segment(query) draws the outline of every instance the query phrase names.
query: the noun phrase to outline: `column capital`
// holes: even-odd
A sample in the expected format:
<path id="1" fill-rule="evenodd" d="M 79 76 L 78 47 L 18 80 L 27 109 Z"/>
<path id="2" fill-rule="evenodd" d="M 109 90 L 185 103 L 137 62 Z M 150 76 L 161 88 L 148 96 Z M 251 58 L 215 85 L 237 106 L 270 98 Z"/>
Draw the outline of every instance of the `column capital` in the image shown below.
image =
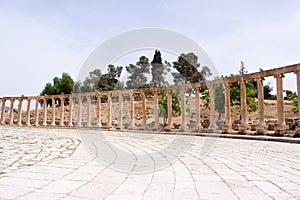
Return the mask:
<path id="1" fill-rule="evenodd" d="M 276 74 L 275 76 L 274 74 L 274 78 L 277 78 L 275 79 L 280 78 L 281 78 L 285 77 L 284 74 Z"/>
<path id="2" fill-rule="evenodd" d="M 295 74 L 299 75 L 300 73 L 300 65 L 299 68 L 294 71 Z"/>
<path id="3" fill-rule="evenodd" d="M 254 79 L 256 81 L 262 81 L 266 79 L 262 76 L 260 76 Z"/>

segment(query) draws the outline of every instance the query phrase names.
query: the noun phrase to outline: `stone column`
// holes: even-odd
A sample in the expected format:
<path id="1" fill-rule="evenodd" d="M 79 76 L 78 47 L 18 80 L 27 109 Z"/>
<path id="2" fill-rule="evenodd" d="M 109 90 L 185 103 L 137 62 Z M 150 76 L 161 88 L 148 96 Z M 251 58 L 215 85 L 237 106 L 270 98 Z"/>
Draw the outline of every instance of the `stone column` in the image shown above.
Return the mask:
<path id="1" fill-rule="evenodd" d="M 277 98 L 277 124 L 275 128 L 275 134 L 279 134 L 280 135 L 284 133 L 286 125 L 285 126 L 284 110 L 283 93 L 283 82 L 282 78 L 285 76 L 282 74 L 278 74 L 280 75 L 275 75 L 276 80 Z"/>
<path id="2" fill-rule="evenodd" d="M 130 127 L 132 130 L 135 126 L 135 122 L 134 118 L 135 120 L 134 111 L 134 94 L 133 92 L 130 96 L 130 114 L 131 118 Z"/>
<path id="3" fill-rule="evenodd" d="M 73 122 L 72 124 L 73 120 L 73 95 L 70 95 L 69 98 L 69 117 L 68 126 L 73 126 Z"/>
<path id="4" fill-rule="evenodd" d="M 23 99 L 21 98 L 19 98 L 18 111 L 18 125 L 22 125 L 22 105 Z"/>
<path id="5" fill-rule="evenodd" d="M 218 128 L 216 125 L 216 119 L 215 121 L 216 117 L 215 104 L 215 89 L 214 85 L 208 85 L 209 91 L 210 103 L 209 101 L 210 105 L 210 124 L 208 128 L 208 131 L 211 132 L 215 132 L 219 129 Z"/>
<path id="6" fill-rule="evenodd" d="M 298 64 L 298 70 L 294 73 L 296 74 L 297 88 L 298 104 L 298 117 L 300 121 L 300 67 Z M 300 123 L 298 123 L 298 126 L 296 128 L 297 133 L 300 133 Z"/>
<path id="7" fill-rule="evenodd" d="M 264 78 L 262 77 L 261 77 L 257 79 L 257 83 L 258 99 L 258 125 L 256 127 L 256 133 L 259 134 L 263 134 L 265 131 L 265 127 L 266 127 L 265 123 L 264 114 L 264 91 L 263 82 Z"/>
<path id="8" fill-rule="evenodd" d="M 141 93 L 142 97 L 142 125 L 145 129 L 146 127 L 146 97 L 145 93 Z"/>
<path id="9" fill-rule="evenodd" d="M 182 88 L 181 91 L 181 124 L 180 131 L 186 131 L 186 93 L 185 95 L 186 91 L 185 88 Z"/>
<path id="10" fill-rule="evenodd" d="M 64 98 L 62 95 L 60 98 L 60 107 L 61 105 L 60 114 L 60 121 L 59 125 L 62 126 L 64 126 Z"/>
<path id="11" fill-rule="evenodd" d="M 111 116 L 112 104 L 112 95 L 110 92 L 107 96 L 108 98 L 107 107 L 108 105 L 107 113 L 108 117 L 107 115 L 107 124 L 108 128 L 111 128 L 111 120 L 112 114 Z"/>
<path id="12" fill-rule="evenodd" d="M 201 123 L 200 110 L 201 110 L 200 103 L 200 89 L 201 88 L 197 87 L 195 89 L 194 87 L 195 93 L 195 111 L 196 117 L 195 115 L 196 124 L 195 131 L 202 131 L 203 129 L 203 127 Z"/>
<path id="13" fill-rule="evenodd" d="M 1 124 L 4 124 L 5 122 L 5 104 L 6 100 L 4 97 L 2 100 L 1 115 Z"/>
<path id="14" fill-rule="evenodd" d="M 14 117 L 13 113 L 14 101 L 16 100 L 11 98 L 10 101 L 10 109 L 9 120 L 9 124 L 12 125 L 13 123 Z"/>
<path id="15" fill-rule="evenodd" d="M 26 124 L 27 126 L 31 125 L 30 122 L 30 109 L 31 99 L 27 99 L 27 104 L 26 119 Z"/>
<path id="16" fill-rule="evenodd" d="M 154 93 L 154 117 L 155 125 L 155 129 L 158 129 L 159 127 L 159 110 L 158 97 L 158 93 L 156 90 Z"/>
<path id="17" fill-rule="evenodd" d="M 167 122 L 167 127 L 166 125 L 165 130 L 169 131 L 170 129 L 171 131 L 172 119 L 172 92 L 173 91 L 169 90 L 167 92 L 167 117 L 168 115 Z"/>
<path id="18" fill-rule="evenodd" d="M 47 124 L 47 99 L 45 98 L 43 98 L 43 126 L 46 126 Z"/>
<path id="19" fill-rule="evenodd" d="M 122 129 L 123 127 L 123 96 L 122 92 L 119 92 L 119 98 L 118 96 L 119 100 L 119 108 L 118 123 L 118 129 Z"/>
<path id="20" fill-rule="evenodd" d="M 56 116 L 55 111 L 55 99 L 53 96 L 51 99 L 52 104 L 51 102 L 52 106 L 51 105 L 52 113 L 52 118 L 51 125 L 54 126 L 56 125 L 55 120 Z"/>
<path id="21" fill-rule="evenodd" d="M 246 134 L 247 126 L 247 110 L 246 93 L 246 81 L 242 79 L 240 82 L 240 90 L 241 112 L 241 124 L 239 126 L 239 133 L 244 134 Z"/>
<path id="22" fill-rule="evenodd" d="M 35 121 L 34 125 L 37 126 L 39 125 L 39 113 L 38 109 L 39 103 L 39 98 L 36 99 L 35 112 Z"/>
<path id="23" fill-rule="evenodd" d="M 230 83 L 226 82 L 224 83 L 225 93 L 225 123 L 223 132 L 226 133 L 231 133 L 232 131 L 231 113 L 230 96 Z"/>
<path id="24" fill-rule="evenodd" d="M 91 126 L 91 96 L 87 96 L 87 125 L 88 127 Z"/>
<path id="25" fill-rule="evenodd" d="M 82 96 L 79 95 L 77 99 L 78 101 L 78 119 L 77 123 L 78 127 L 81 127 L 82 125 Z"/>
<path id="26" fill-rule="evenodd" d="M 97 95 L 97 126 L 100 127 L 101 127 L 101 97 L 98 93 Z"/>

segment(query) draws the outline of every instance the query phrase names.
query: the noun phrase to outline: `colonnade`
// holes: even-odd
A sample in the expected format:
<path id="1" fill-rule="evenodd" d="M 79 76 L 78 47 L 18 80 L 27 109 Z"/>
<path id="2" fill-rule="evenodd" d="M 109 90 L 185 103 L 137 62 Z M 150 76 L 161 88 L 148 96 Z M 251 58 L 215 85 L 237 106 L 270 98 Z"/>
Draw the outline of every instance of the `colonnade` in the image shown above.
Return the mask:
<path id="1" fill-rule="evenodd" d="M 194 90 L 195 100 L 194 106 L 196 123 L 192 131 L 202 131 L 215 132 L 219 130 L 216 124 L 215 97 L 215 87 L 220 84 L 224 87 L 225 103 L 225 123 L 222 131 L 226 133 L 232 133 L 232 127 L 230 97 L 230 85 L 235 82 L 239 83 L 240 87 L 241 105 L 240 104 L 241 118 L 241 123 L 238 128 L 238 132 L 242 133 L 246 133 L 248 129 L 247 107 L 246 96 L 246 83 L 249 79 L 257 81 L 258 106 L 258 122 L 256 129 L 256 133 L 264 133 L 266 129 L 264 110 L 264 86 L 263 82 L 265 77 L 273 76 L 276 80 L 277 110 L 277 124 L 275 128 L 275 133 L 283 133 L 286 129 L 284 114 L 283 87 L 283 82 L 284 74 L 293 72 L 296 76 L 297 84 L 297 93 L 300 94 L 300 65 L 298 64 L 284 67 L 263 71 L 242 76 L 237 76 L 194 84 L 188 84 L 180 86 L 175 86 L 155 88 L 150 88 L 134 90 L 122 90 L 99 92 L 47 96 L 21 97 L 4 97 L 0 98 L 1 113 L 0 120 L 1 124 L 12 124 L 31 126 L 62 126 L 95 127 L 111 128 L 113 119 L 117 118 L 117 128 L 121 129 L 125 128 L 136 129 L 135 111 L 137 102 L 135 98 L 138 94 L 140 98 L 138 102 L 141 107 L 141 127 L 144 128 L 150 124 L 147 121 L 148 118 L 147 109 L 150 105 L 153 111 L 152 128 L 156 129 L 160 128 L 159 105 L 160 91 L 165 91 L 167 100 L 167 108 L 166 112 L 167 116 L 166 124 L 164 130 L 172 130 L 172 91 L 178 90 L 180 95 L 181 117 L 180 131 L 188 131 L 186 112 L 186 92 L 191 89 Z M 204 88 L 209 88 L 209 125 L 205 131 L 202 125 L 200 99 L 200 91 Z M 129 116 L 124 116 L 124 98 L 126 95 L 129 100 Z M 118 113 L 112 113 L 112 105 L 118 104 Z M 147 98 L 147 94 L 152 96 L 151 103 Z M 118 101 L 113 103 L 113 97 L 117 97 Z M 123 122 L 129 118 L 129 124 Z M 24 103 L 28 103 L 24 111 Z M 300 131 L 300 127 L 297 127 L 297 131 Z M 298 108 L 300 111 L 300 106 L 298 103 Z M 300 100 L 299 94 L 298 101 Z M 5 109 L 9 107 L 9 110 Z"/>

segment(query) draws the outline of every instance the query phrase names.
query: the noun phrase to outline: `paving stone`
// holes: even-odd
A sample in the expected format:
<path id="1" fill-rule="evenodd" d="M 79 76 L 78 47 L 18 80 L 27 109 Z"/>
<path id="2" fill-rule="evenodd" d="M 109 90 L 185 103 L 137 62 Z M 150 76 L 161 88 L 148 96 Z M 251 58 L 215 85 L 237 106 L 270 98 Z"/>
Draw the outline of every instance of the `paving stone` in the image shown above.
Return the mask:
<path id="1" fill-rule="evenodd" d="M 185 136 L 180 138 L 173 135 L 116 132 L 110 131 L 104 131 L 106 138 L 101 144 L 105 142 L 112 147 L 117 146 L 119 150 L 114 149 L 115 156 L 111 158 L 111 154 L 104 154 L 109 149 L 99 148 L 97 154 L 105 156 L 97 161 L 95 155 L 88 153 L 79 138 L 76 131 L 71 130 L 7 127 L 0 127 L 0 199 L 130 199 L 256 199 L 300 199 L 300 173 L 299 169 L 300 163 L 299 159 L 300 145 L 276 142 L 241 140 L 243 139 L 228 139 L 218 138 L 208 141 L 203 137 L 196 137 L 191 140 L 190 148 L 179 155 L 181 144 L 185 142 Z M 99 131 L 88 130 L 87 133 L 98 140 Z M 102 162 L 106 155 L 113 163 Z M 201 150 L 209 149 L 208 153 L 201 157 Z M 175 139 L 177 145 L 169 146 Z M 207 147 L 209 141 L 213 146 Z"/>

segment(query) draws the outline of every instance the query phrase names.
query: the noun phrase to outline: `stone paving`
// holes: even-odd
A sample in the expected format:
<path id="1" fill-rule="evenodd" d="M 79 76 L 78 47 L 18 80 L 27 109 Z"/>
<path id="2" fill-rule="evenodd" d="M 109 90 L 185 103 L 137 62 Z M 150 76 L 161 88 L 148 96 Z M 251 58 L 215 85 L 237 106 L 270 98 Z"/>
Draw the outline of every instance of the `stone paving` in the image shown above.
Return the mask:
<path id="1" fill-rule="evenodd" d="M 214 199 L 300 199 L 300 145 L 287 143 L 234 139 L 195 137 L 157 134 L 133 133 L 105 131 L 79 131 L 67 129 L 23 128 L 2 126 L 0 130 L 0 199 L 7 199 Z M 94 149 L 89 145 L 94 144 Z M 175 151 L 181 148 L 183 151 Z"/>

